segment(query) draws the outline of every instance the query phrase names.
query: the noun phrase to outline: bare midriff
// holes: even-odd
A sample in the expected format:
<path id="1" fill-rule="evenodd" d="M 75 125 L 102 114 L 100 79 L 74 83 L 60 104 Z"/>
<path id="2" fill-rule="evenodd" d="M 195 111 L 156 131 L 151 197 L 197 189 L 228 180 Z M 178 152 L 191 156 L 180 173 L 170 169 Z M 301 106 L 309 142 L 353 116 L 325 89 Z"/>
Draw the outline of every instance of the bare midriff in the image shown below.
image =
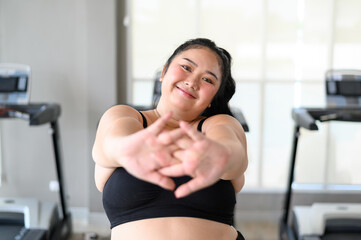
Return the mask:
<path id="1" fill-rule="evenodd" d="M 213 221 L 203 219 L 187 217 L 165 217 L 163 218 L 157 218 L 140 220 L 126 223 L 117 226 L 112 229 L 111 236 L 111 240 L 122 240 L 124 239 L 141 240 L 145 239 L 150 240 L 185 240 L 183 239 L 192 240 L 200 240 L 204 239 L 211 240 L 235 240 L 237 237 L 237 232 L 232 226 L 225 224 Z"/>

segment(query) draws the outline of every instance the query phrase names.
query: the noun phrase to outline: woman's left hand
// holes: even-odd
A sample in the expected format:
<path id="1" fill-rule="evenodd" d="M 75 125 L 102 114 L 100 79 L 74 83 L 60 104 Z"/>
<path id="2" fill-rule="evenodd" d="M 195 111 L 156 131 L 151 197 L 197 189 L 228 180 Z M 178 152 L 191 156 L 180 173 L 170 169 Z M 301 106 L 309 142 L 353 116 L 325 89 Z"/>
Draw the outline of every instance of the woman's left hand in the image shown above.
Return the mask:
<path id="1" fill-rule="evenodd" d="M 178 198 L 184 197 L 196 191 L 209 186 L 218 181 L 227 169 L 230 156 L 230 150 L 225 146 L 207 137 L 194 129 L 188 124 L 181 121 L 180 126 L 185 132 L 187 136 L 177 139 L 175 143 L 179 148 L 172 154 L 180 163 L 157 170 L 162 174 L 171 177 L 177 177 L 187 175 L 192 177 L 192 179 L 186 183 L 178 187 L 175 192 L 175 196 Z"/>

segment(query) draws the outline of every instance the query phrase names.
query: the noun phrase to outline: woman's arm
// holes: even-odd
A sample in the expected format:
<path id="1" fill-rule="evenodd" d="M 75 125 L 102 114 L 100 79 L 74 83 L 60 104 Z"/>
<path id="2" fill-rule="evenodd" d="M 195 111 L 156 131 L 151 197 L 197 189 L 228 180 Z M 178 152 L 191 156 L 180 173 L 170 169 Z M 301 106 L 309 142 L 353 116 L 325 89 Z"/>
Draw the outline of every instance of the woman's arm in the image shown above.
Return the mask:
<path id="1" fill-rule="evenodd" d="M 99 191 L 102 192 L 105 184 L 116 168 L 122 166 L 118 159 L 114 154 L 117 152 L 111 148 L 116 148 L 117 139 L 122 136 L 125 136 L 138 131 L 141 129 L 141 125 L 140 120 L 137 116 L 135 110 L 127 106 L 118 105 L 109 109 L 105 112 L 100 120 L 97 130 L 96 136 L 92 151 L 92 155 L 95 165 L 94 177 L 96 186 Z M 122 128 L 132 122 L 131 127 L 124 130 Z"/>
<path id="2" fill-rule="evenodd" d="M 171 114 L 168 114 L 160 118 L 150 126 L 143 130 L 141 115 L 134 109 L 128 106 L 120 106 L 111 107 L 102 117 L 99 124 L 92 153 L 96 166 L 95 176 L 96 184 L 99 190 L 103 189 L 105 183 L 108 179 L 116 167 L 124 167 L 129 173 L 138 178 L 160 186 L 167 189 L 173 189 L 175 185 L 172 179 L 166 176 L 161 175 L 157 170 L 162 167 L 169 166 L 173 161 L 172 156 L 172 147 L 167 144 L 163 144 L 162 140 L 158 139 L 158 135 L 163 129 Z"/>
<path id="3" fill-rule="evenodd" d="M 119 145 L 121 146 L 124 141 L 124 137 L 132 134 L 139 131 L 143 128 L 139 114 L 136 110 L 128 106 L 122 105 L 117 105 L 107 110 L 101 118 L 98 126 L 96 135 L 92 151 L 92 157 L 96 164 L 104 168 L 114 168 L 122 166 L 121 159 L 119 155 Z"/>
<path id="4" fill-rule="evenodd" d="M 95 164 L 94 176 L 95 182 L 97 189 L 101 192 L 103 192 L 104 187 L 106 183 L 109 178 L 113 173 L 116 168 L 106 168 L 102 167 L 97 164 Z"/>
<path id="5" fill-rule="evenodd" d="M 204 125 L 205 135 L 209 138 L 217 142 L 227 148 L 230 152 L 230 156 L 224 169 L 224 172 L 221 178 L 227 180 L 240 181 L 239 185 L 243 186 L 244 178 L 243 176 L 248 166 L 247 147 L 246 137 L 243 129 L 240 123 L 234 118 L 228 115 L 217 115 L 209 119 L 209 122 L 205 122 Z"/>

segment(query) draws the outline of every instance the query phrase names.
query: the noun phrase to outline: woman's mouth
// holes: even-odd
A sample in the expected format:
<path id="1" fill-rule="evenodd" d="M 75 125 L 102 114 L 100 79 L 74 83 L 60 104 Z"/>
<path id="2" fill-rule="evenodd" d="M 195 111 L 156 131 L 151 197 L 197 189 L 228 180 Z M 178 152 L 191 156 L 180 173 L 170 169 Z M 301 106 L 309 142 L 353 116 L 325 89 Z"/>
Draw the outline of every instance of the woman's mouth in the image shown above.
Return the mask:
<path id="1" fill-rule="evenodd" d="M 196 99 L 197 98 L 190 93 L 182 88 L 181 88 L 177 86 L 176 87 L 182 95 L 188 98 Z"/>

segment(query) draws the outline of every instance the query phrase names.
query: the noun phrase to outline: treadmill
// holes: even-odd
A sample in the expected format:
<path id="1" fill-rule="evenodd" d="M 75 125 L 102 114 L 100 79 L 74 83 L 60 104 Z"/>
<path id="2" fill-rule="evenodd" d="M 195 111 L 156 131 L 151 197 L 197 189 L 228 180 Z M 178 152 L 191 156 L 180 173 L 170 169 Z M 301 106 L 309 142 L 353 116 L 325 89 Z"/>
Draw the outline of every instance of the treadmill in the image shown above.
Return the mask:
<path id="1" fill-rule="evenodd" d="M 361 201 L 358 203 L 314 203 L 310 206 L 294 206 L 291 210 L 292 186 L 294 179 L 294 172 L 296 160 L 298 140 L 300 136 L 300 129 L 302 128 L 314 131 L 319 130 L 316 122 L 340 121 L 361 122 L 361 71 L 357 70 L 329 70 L 326 74 L 327 107 L 318 108 L 311 108 L 301 107 L 292 109 L 292 117 L 295 123 L 288 182 L 281 220 L 280 221 L 280 239 L 297 240 L 352 240 L 361 239 Z"/>
<path id="2" fill-rule="evenodd" d="M 51 131 L 56 170 L 59 187 L 60 207 L 57 203 L 41 201 L 33 198 L 0 197 L 0 238 L 5 240 L 9 239 L 22 240 L 63 240 L 68 239 L 72 231 L 72 224 L 71 215 L 67 207 L 63 178 L 59 128 L 58 121 L 61 111 L 60 105 L 53 103 L 29 103 L 30 75 L 30 67 L 26 65 L 14 64 L 0 64 L 0 118 L 19 118 L 28 121 L 30 126 L 35 126 L 49 123 Z"/>

